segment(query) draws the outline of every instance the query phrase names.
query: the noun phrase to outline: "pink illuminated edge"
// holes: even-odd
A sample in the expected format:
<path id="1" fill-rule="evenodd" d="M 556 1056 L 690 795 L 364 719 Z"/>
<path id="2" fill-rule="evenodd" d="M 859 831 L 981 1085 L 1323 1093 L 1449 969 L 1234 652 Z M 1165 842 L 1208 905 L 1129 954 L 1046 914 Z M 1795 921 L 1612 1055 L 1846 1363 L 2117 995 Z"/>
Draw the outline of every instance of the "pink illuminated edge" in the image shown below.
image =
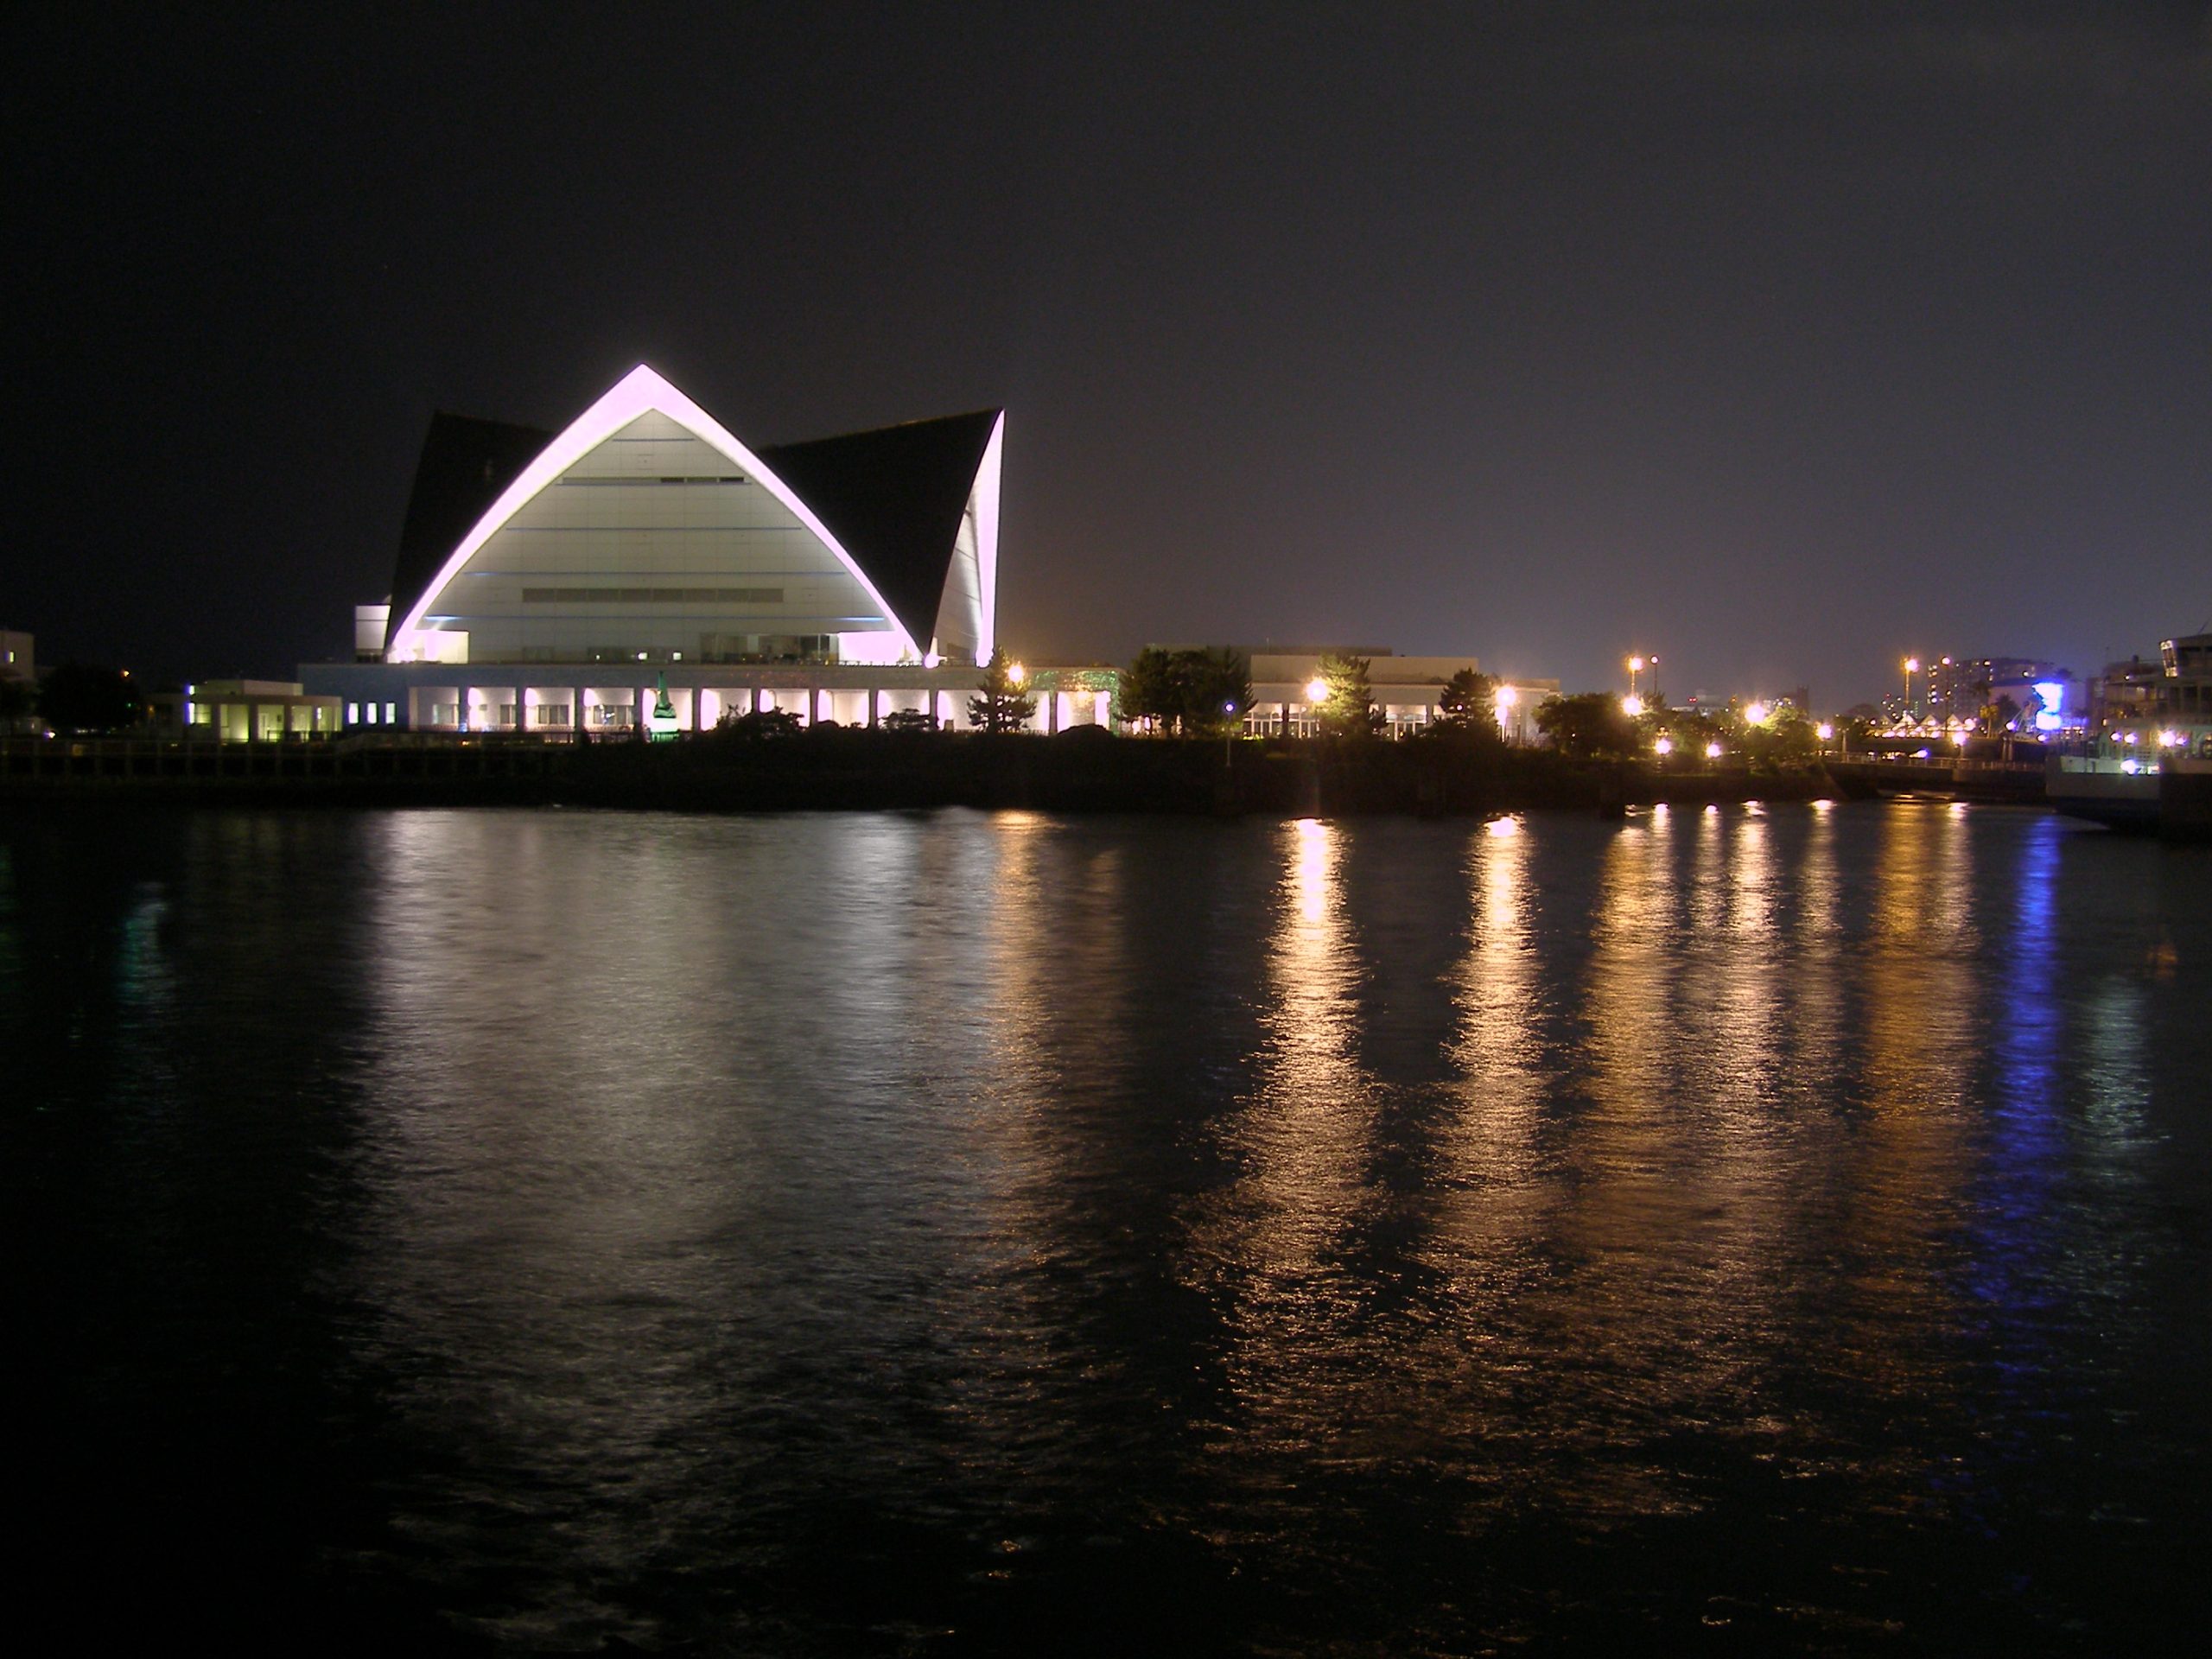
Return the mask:
<path id="1" fill-rule="evenodd" d="M 995 643 L 995 592 L 997 574 L 1001 482 L 1005 416 L 1002 410 L 995 423 L 972 490 L 976 505 L 976 548 L 982 614 L 976 654 L 979 664 L 989 662 Z"/>
<path id="2" fill-rule="evenodd" d="M 416 633 L 435 601 L 480 549 L 519 510 L 600 443 L 647 412 L 663 413 L 721 452 L 784 505 L 835 556 L 859 583 L 909 652 L 919 657 L 918 648 L 856 562 L 794 493 L 706 411 L 646 365 L 639 364 L 559 434 L 495 501 L 454 550 L 401 625 L 387 637 L 395 645 Z"/>

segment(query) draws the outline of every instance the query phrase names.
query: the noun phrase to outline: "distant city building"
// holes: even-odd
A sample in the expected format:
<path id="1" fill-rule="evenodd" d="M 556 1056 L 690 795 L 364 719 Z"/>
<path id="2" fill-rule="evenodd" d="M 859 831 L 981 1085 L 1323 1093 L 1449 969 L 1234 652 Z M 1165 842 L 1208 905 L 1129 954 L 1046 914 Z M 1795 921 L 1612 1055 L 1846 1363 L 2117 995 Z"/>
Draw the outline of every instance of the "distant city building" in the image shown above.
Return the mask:
<path id="1" fill-rule="evenodd" d="M 0 680 L 35 681 L 34 636 L 28 632 L 0 629 Z"/>
<path id="2" fill-rule="evenodd" d="M 2024 725 L 2047 731 L 2082 722 L 2081 698 L 2071 671 L 2046 660 L 2022 657 L 1958 658 L 1945 656 L 1926 665 L 1924 699 L 1917 715 L 1946 725 L 1957 720 L 1977 720 L 1983 709 L 2007 699 L 2021 712 Z"/>
<path id="3" fill-rule="evenodd" d="M 749 448 L 659 374 L 640 365 L 561 432 L 436 415 L 421 456 L 387 603 L 356 607 L 353 662 L 302 664 L 303 690 L 343 702 L 347 728 L 617 735 L 643 727 L 664 680 L 682 730 L 708 728 L 724 715 L 775 709 L 803 721 L 872 725 L 900 710 L 960 726 L 995 642 L 1003 411 L 994 410 L 777 448 Z M 1039 726 L 1103 721 L 1102 696 L 1058 690 Z"/>

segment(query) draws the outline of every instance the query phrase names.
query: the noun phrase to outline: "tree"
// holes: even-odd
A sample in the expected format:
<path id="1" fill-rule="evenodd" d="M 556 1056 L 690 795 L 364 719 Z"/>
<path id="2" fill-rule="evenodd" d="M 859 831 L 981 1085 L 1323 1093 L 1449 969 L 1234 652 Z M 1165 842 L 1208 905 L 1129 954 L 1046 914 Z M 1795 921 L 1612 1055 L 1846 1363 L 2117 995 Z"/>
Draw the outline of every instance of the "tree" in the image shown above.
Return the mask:
<path id="1" fill-rule="evenodd" d="M 1745 724 L 1740 737 L 1746 756 L 1755 766 L 1796 765 L 1808 764 L 1818 753 L 1819 742 L 1813 725 L 1796 708 L 1785 706 L 1776 709 L 1764 724 Z"/>
<path id="2" fill-rule="evenodd" d="M 995 649 L 985 669 L 984 680 L 978 695 L 969 701 L 970 722 L 985 733 L 996 734 L 1020 729 L 1036 715 L 1036 699 L 1024 693 L 1021 684 L 1015 677 L 1002 645 Z"/>
<path id="3" fill-rule="evenodd" d="M 40 690 L 39 710 L 49 725 L 58 732 L 109 732 L 137 723 L 140 707 L 126 672 L 70 662 L 61 665 L 47 677 Z"/>
<path id="4" fill-rule="evenodd" d="M 1708 760 L 1707 747 L 1716 741 L 1723 744 L 1724 751 L 1733 745 L 1734 733 L 1722 721 L 1706 710 L 1695 709 L 1668 709 L 1656 716 L 1647 715 L 1644 719 L 1654 726 L 1654 736 L 1663 735 L 1669 740 L 1675 754 L 1689 757 L 1700 765 Z"/>
<path id="5" fill-rule="evenodd" d="M 1559 753 L 1568 757 L 1586 759 L 1633 754 L 1635 747 L 1635 730 L 1618 698 L 1601 692 L 1549 697 L 1535 711 L 1535 724 Z"/>
<path id="6" fill-rule="evenodd" d="M 1217 736 L 1241 728 L 1251 702 L 1250 681 L 1246 660 L 1230 649 L 1168 649 L 1154 646 L 1142 649 L 1121 677 L 1116 711 L 1125 722 L 1194 736 Z"/>
<path id="7" fill-rule="evenodd" d="M 1468 667 L 1456 671 L 1443 685 L 1439 696 L 1439 712 L 1434 724 L 1445 732 L 1478 738 L 1503 738 L 1497 721 L 1496 683 L 1492 677 Z"/>
<path id="8" fill-rule="evenodd" d="M 1169 728 L 1179 709 L 1172 653 L 1159 647 L 1148 646 L 1141 650 L 1119 677 L 1116 715 L 1125 724 L 1157 730 Z"/>
<path id="9" fill-rule="evenodd" d="M 1318 713 L 1325 733 L 1331 735 L 1363 739 L 1379 735 L 1388 722 L 1376 703 L 1369 675 L 1370 660 L 1347 655 L 1326 653 L 1319 659 L 1318 677 L 1327 688 Z"/>
<path id="10" fill-rule="evenodd" d="M 715 731 L 731 739 L 746 741 L 765 741 L 799 735 L 804 728 L 797 713 L 771 709 L 741 713 L 725 713 L 717 721 Z"/>
<path id="11" fill-rule="evenodd" d="M 1229 736 L 1242 729 L 1251 704 L 1251 686 L 1246 660 L 1231 650 L 1191 650 L 1174 653 L 1174 677 L 1179 694 L 1179 727 L 1186 735 Z"/>

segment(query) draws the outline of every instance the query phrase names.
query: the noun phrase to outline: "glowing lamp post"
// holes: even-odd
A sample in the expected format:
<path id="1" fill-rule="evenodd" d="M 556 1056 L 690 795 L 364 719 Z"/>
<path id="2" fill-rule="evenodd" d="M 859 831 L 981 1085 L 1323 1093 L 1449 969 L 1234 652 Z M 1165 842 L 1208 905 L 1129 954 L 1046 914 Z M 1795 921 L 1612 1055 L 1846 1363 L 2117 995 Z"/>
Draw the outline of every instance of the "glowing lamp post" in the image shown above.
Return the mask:
<path id="1" fill-rule="evenodd" d="M 1494 696 L 1497 718 L 1502 735 L 1510 735 L 1513 713 L 1519 700 L 1518 690 L 1510 684 L 1501 684 L 1496 690 Z"/>
<path id="2" fill-rule="evenodd" d="M 1916 657 L 1907 657 L 1903 662 L 1904 679 L 1904 697 L 1903 712 L 1907 718 L 1910 718 L 1911 709 L 1910 692 L 1912 676 L 1919 671 L 1920 664 Z"/>
<path id="3" fill-rule="evenodd" d="M 1025 684 L 1027 678 L 1027 671 L 1025 665 L 1018 660 L 1007 665 L 1007 677 L 1010 683 L 1018 688 Z"/>

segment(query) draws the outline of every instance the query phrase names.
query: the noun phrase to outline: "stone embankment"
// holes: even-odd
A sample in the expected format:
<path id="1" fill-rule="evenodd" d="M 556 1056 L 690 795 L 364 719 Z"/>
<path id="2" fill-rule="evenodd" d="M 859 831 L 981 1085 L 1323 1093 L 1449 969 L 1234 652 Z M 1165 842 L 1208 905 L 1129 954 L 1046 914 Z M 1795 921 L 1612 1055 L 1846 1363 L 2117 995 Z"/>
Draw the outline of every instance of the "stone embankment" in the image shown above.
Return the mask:
<path id="1" fill-rule="evenodd" d="M 957 805 L 987 809 L 1316 816 L 1350 814 L 1474 815 L 1534 807 L 1620 811 L 1637 804 L 1816 798 L 1837 789 L 1821 769 L 1757 774 L 1740 768 L 1694 771 L 1566 760 L 1550 752 L 1434 740 L 1364 743 L 1298 740 L 1236 741 L 1122 738 L 1084 727 L 1053 738 L 887 733 L 841 728 L 752 741 L 718 734 L 662 746 L 627 741 L 581 745 L 423 736 L 234 747 L 131 741 L 9 741 L 0 744 L 0 801 L 151 802 L 366 805 L 547 804 L 688 810 L 874 810 Z"/>

